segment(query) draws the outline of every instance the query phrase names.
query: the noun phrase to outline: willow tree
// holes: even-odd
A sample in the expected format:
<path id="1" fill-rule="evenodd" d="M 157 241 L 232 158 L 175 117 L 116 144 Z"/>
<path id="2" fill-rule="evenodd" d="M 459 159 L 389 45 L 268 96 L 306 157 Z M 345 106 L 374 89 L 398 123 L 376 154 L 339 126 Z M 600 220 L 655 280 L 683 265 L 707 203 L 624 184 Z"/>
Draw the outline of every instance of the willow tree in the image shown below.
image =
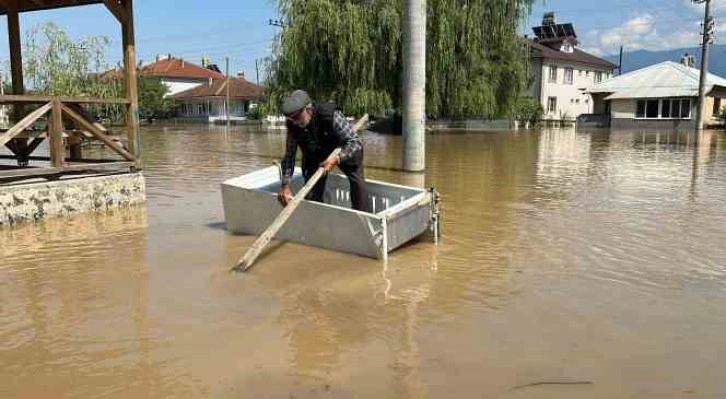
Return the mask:
<path id="1" fill-rule="evenodd" d="M 401 24 L 402 0 L 277 0 L 284 27 L 276 39 L 267 91 L 272 104 L 278 104 L 283 94 L 294 88 L 306 88 L 315 98 L 334 100 L 343 106 L 348 113 L 359 114 L 366 112 L 378 114 L 401 107 L 402 65 Z M 427 0 L 427 113 L 442 117 L 504 117 L 513 111 L 518 95 L 526 88 L 528 55 L 523 39 L 517 35 L 518 24 L 529 14 L 533 0 Z"/>

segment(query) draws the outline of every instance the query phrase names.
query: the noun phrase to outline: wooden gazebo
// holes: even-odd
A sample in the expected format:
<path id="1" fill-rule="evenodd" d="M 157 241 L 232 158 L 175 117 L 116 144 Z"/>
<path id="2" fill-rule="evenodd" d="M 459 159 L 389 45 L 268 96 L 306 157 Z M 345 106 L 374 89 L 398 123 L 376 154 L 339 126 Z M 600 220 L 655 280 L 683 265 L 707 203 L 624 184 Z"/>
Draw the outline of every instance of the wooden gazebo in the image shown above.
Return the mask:
<path id="1" fill-rule="evenodd" d="M 7 15 L 13 95 L 0 95 L 0 104 L 13 104 L 13 117 L 15 124 L 8 129 L 0 132 L 0 146 L 5 146 L 14 154 L 13 158 L 17 160 L 17 167 L 7 168 L 0 167 L 0 185 L 3 180 L 30 177 L 55 176 L 67 173 L 102 170 L 115 172 L 133 170 L 139 166 L 139 119 L 133 9 L 133 0 L 0 0 L 0 15 Z M 122 31 L 126 98 L 55 97 L 32 95 L 25 95 L 23 76 L 19 14 L 25 12 L 89 5 L 104 4 L 120 24 Z M 81 104 L 113 104 L 126 105 L 126 125 L 125 146 L 107 135 L 105 128 L 86 119 L 77 107 Z M 79 134 L 102 142 L 122 157 L 123 161 L 84 158 L 78 140 Z M 82 128 L 82 132 L 64 132 L 63 118 L 68 118 Z M 47 127 L 39 132 L 28 130 L 35 122 L 48 114 Z M 44 140 L 48 141 L 49 156 L 33 156 L 32 154 Z M 31 160 L 43 161 L 43 166 L 29 165 Z M 34 105 L 32 112 L 25 112 L 29 105 Z"/>

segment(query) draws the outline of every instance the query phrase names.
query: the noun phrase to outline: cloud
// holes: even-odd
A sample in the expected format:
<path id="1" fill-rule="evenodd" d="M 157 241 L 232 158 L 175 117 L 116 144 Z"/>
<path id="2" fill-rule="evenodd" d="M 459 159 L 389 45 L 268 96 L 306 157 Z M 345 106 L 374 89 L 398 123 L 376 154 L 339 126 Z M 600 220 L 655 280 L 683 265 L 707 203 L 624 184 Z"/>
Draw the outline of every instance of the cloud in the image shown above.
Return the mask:
<path id="1" fill-rule="evenodd" d="M 699 21 L 694 16 L 694 22 L 681 27 L 665 21 L 657 21 L 654 15 L 646 12 L 636 15 L 619 26 L 614 28 L 599 30 L 592 30 L 586 34 L 583 49 L 587 48 L 594 54 L 614 54 L 618 52 L 621 44 L 626 51 L 647 50 L 657 51 L 677 48 L 698 46 L 701 39 L 699 32 L 700 28 Z M 717 0 L 723 3 L 726 10 L 726 0 Z"/>

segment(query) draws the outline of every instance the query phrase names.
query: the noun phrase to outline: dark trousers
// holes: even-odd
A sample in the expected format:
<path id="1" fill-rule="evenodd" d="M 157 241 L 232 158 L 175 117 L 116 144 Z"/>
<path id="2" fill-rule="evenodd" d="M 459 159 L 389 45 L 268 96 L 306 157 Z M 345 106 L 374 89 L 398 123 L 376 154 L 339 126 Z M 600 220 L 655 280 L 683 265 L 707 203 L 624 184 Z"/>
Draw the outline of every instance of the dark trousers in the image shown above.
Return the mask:
<path id="1" fill-rule="evenodd" d="M 365 180 L 363 164 L 363 155 L 361 150 L 360 156 L 351 163 L 337 166 L 347 176 L 350 186 L 350 196 L 353 209 L 366 212 L 371 212 L 372 210 Z M 312 156 L 307 156 L 302 166 L 303 177 L 306 183 L 312 177 L 317 170 L 320 164 L 326 159 L 329 154 L 321 155 L 316 155 Z M 311 190 L 306 197 L 307 200 L 322 202 L 326 186 L 327 175 L 323 175 Z"/>

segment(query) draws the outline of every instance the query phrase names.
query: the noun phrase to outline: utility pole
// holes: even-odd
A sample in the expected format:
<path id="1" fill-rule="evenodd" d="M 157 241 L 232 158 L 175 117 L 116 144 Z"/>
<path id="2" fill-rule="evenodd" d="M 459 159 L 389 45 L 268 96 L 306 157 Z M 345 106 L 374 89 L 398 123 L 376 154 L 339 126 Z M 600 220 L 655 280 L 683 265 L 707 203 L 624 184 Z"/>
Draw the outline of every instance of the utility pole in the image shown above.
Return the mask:
<path id="1" fill-rule="evenodd" d="M 256 68 L 256 82 L 259 87 L 259 70 L 258 59 L 255 60 Z"/>
<path id="2" fill-rule="evenodd" d="M 623 47 L 621 44 L 620 49 L 619 58 L 618 71 L 618 75 L 622 75 L 622 65 L 623 51 Z"/>
<path id="3" fill-rule="evenodd" d="M 403 164 L 403 170 L 413 172 L 419 172 L 425 170 L 425 124 L 426 42 L 426 0 L 405 0 L 404 4 L 403 59 L 403 139 L 404 143 Z"/>
<path id="4" fill-rule="evenodd" d="M 230 86 L 229 63 L 229 57 L 227 56 L 225 57 L 226 65 L 226 88 L 225 105 L 225 109 L 226 125 L 228 129 L 230 125 L 229 106 L 230 100 L 229 102 L 230 93 L 229 86 Z"/>
<path id="5" fill-rule="evenodd" d="M 711 0 L 692 0 L 696 3 L 700 4 L 705 3 L 705 11 L 703 24 L 701 65 L 699 82 L 698 99 L 696 125 L 696 130 L 699 131 L 703 130 L 704 124 L 705 88 L 707 81 L 709 50 L 709 46 L 712 40 L 714 29 L 714 20 L 711 14 Z"/>

